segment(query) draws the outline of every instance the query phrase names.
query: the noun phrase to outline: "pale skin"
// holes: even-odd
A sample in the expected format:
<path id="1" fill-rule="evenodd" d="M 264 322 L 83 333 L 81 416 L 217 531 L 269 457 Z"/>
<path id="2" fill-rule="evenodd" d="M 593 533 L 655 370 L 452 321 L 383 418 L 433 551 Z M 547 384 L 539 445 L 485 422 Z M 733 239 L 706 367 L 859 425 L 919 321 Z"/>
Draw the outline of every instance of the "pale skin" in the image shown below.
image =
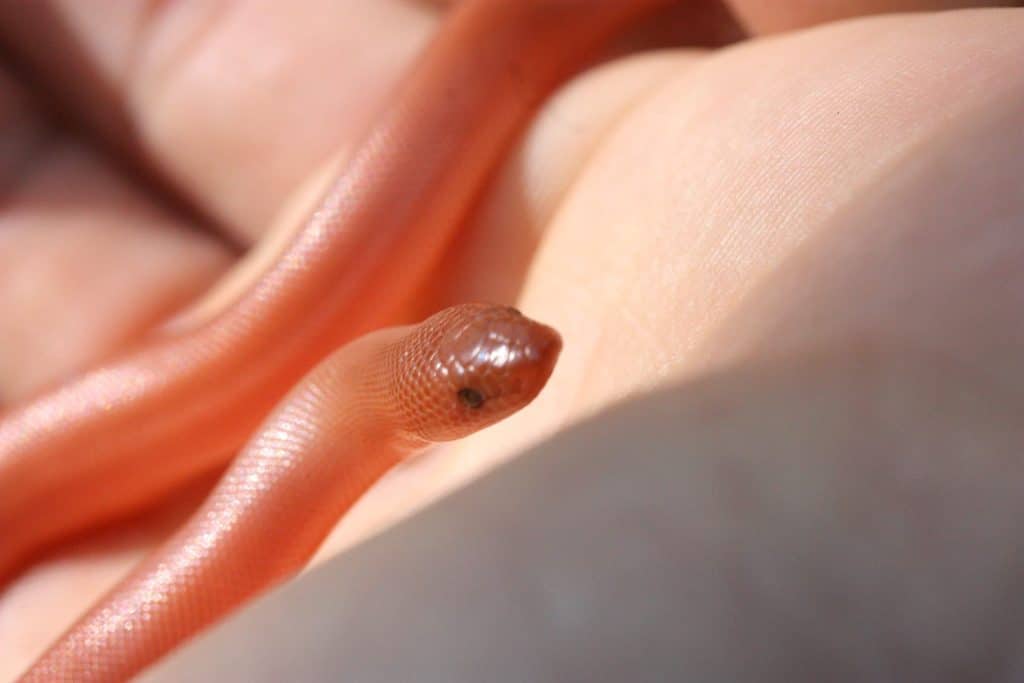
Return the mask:
<path id="1" fill-rule="evenodd" d="M 561 366 L 537 406 L 504 425 L 398 474 L 368 498 L 339 529 L 324 556 L 352 543 L 568 422 L 639 389 L 692 377 L 724 363 L 765 360 L 779 353 L 827 352 L 842 366 L 862 348 L 908 348 L 940 354 L 1013 385 L 1019 375 L 1020 325 L 1014 283 L 1020 224 L 1021 91 L 1022 10 L 995 10 L 929 17 L 892 17 L 787 36 L 720 54 L 677 51 L 619 61 L 569 85 L 543 110 L 490 193 L 418 308 L 465 298 L 508 299 L 560 329 L 567 343 Z M 25 141 L 25 125 L 47 140 L 5 158 L 4 176 L 13 187 L 0 238 L 2 325 L 0 396 L 8 403 L 108 354 L 132 335 L 200 295 L 259 235 L 288 231 L 336 157 L 439 19 L 439 11 L 422 3 L 352 2 L 268 21 L 265 8 L 242 5 L 219 16 L 181 4 L 151 18 L 148 31 L 137 33 L 128 9 L 123 22 L 62 15 L 62 41 L 71 37 L 107 81 L 154 168 L 222 229 L 158 203 L 146 181 L 72 141 L 47 139 L 48 130 L 11 95 L 5 106 L 15 117 L 10 139 Z M 55 552 L 20 578 L 0 599 L 0 679 L 14 673 L 168 530 L 191 503 L 186 495 L 168 511 Z M 42 82 L 71 101 L 118 138 L 117 119 L 103 112 L 110 101 L 64 68 Z M 752 27 L 774 31 L 829 19 L 794 3 L 736 4 Z M 56 32 L 52 16 L 37 25 L 4 30 L 27 56 L 44 43 L 26 36 Z M 843 16 L 863 11 L 852 2 L 816 6 Z M 940 429 L 910 411 L 906 429 Z M 231 289 L 221 289 L 198 308 L 221 306 Z M 72 50 L 47 57 L 84 63 Z M 506 268 L 495 268 L 489 249 L 504 256 Z M 93 235 L 77 249 L 68 236 Z"/>

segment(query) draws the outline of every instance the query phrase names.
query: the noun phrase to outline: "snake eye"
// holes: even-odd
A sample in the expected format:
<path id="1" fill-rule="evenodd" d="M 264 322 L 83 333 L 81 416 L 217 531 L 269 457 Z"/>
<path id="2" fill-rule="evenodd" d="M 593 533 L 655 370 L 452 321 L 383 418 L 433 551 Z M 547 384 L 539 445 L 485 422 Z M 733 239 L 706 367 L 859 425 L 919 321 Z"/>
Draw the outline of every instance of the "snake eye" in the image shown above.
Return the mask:
<path id="1" fill-rule="evenodd" d="M 485 401 L 484 396 L 478 391 L 472 388 L 466 387 L 458 390 L 457 394 L 459 401 L 465 406 L 471 409 L 477 409 L 481 407 Z"/>

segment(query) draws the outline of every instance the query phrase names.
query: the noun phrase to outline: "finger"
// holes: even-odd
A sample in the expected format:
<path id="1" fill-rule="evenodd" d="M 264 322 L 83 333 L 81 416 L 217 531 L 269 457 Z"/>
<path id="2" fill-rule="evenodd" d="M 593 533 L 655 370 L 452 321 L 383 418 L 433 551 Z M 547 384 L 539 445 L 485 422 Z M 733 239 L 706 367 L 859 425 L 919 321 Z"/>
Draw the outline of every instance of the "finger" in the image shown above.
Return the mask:
<path id="1" fill-rule="evenodd" d="M 993 142 L 982 156 L 992 162 L 977 183 L 990 182 L 1000 205 L 1014 206 L 1015 193 L 1001 179 L 1020 151 L 1006 134 L 1021 118 L 1008 95 L 1021 89 L 1020 71 L 1013 68 L 1024 56 L 1017 34 L 1024 20 L 1024 10 L 975 10 L 955 13 L 861 20 L 721 54 L 666 85 L 634 112 L 595 157 L 560 209 L 537 258 L 523 300 L 527 305 L 560 308 L 547 312 L 569 339 L 559 378 L 546 396 L 549 418 L 591 410 L 630 391 L 677 374 L 695 373 L 719 362 L 733 328 L 721 327 L 729 318 L 743 319 L 741 306 L 769 291 L 768 278 L 814 237 L 846 232 L 852 238 L 883 245 L 889 222 L 873 214 L 877 231 L 858 230 L 836 218 L 883 195 L 887 211 L 898 212 L 912 185 L 888 185 L 888 173 L 947 135 L 956 140 L 973 125 Z M 948 175 L 915 177 L 924 184 L 960 204 L 961 217 L 978 209 L 962 171 L 952 164 Z M 848 302 L 836 309 L 836 318 L 871 309 L 878 299 L 858 297 L 851 288 Z M 977 116 L 984 111 L 1007 113 L 1002 127 L 988 129 Z M 930 215 L 914 212 L 907 217 L 923 231 L 936 226 Z M 958 263 L 965 253 L 951 248 L 934 259 Z M 907 282 L 894 273 L 881 287 L 900 287 Z M 951 84 L 971 96 L 950 101 Z M 491 433 L 496 440 L 516 439 L 498 428 Z M 908 243 L 900 258 L 920 256 Z M 1010 139 L 1005 156 L 993 148 Z M 829 250 L 814 250 L 823 259 Z"/>
<path id="2" fill-rule="evenodd" d="M 553 431 L 634 392 L 679 377 L 690 377 L 728 361 L 823 345 L 942 342 L 944 348 L 1024 344 L 1011 277 L 1020 240 L 1020 193 L 1013 189 L 1024 155 L 1019 108 L 1022 10 L 987 10 L 925 16 L 876 18 L 756 44 L 698 62 L 646 96 L 596 149 L 554 213 L 519 304 L 558 323 L 567 347 L 558 372 L 534 411 L 469 439 L 463 446 L 473 457 L 459 457 L 459 448 L 424 463 L 403 482 L 396 479 L 372 493 L 347 521 L 349 541 L 385 519 L 406 515 Z M 940 145 L 950 157 L 931 174 L 925 150 Z M 931 198 L 942 196 L 945 216 L 926 211 Z M 914 172 L 892 185 L 890 173 L 905 165 Z M 911 208 L 904 223 L 894 221 L 905 200 Z M 878 253 L 885 253 L 885 270 L 872 266 Z M 949 160 L 976 153 L 971 165 Z M 984 112 L 1006 114 L 1002 120 L 979 116 Z M 988 136 L 989 144 L 980 147 L 973 135 Z M 983 351 L 963 358 L 982 363 Z M 970 96 L 949 98 L 950 88 Z M 840 269 L 839 254 L 852 260 Z"/>
<path id="3" fill-rule="evenodd" d="M 209 235 L 199 232 L 105 164 L 104 159 L 44 118 L 18 84 L 5 74 L 0 75 L 0 143 L 4 150 L 3 165 L 4 201 L 0 213 L 0 403 L 16 401 L 108 354 L 157 319 L 178 308 L 209 285 L 231 260 L 230 250 Z"/>
<path id="4" fill-rule="evenodd" d="M 126 140 L 197 206 L 246 243 L 260 233 L 290 191 L 324 159 L 358 135 L 370 114 L 433 30 L 438 11 L 422 4 L 395 0 L 312 0 L 294 6 L 256 0 L 238 3 L 152 3 L 136 0 L 116 4 L 103 12 L 74 2 L 52 1 L 29 4 L 8 0 L 0 4 L 0 36 L 71 109 L 103 131 L 108 142 Z"/>
<path id="5" fill-rule="evenodd" d="M 262 600 L 153 671 L 142 680 L 317 681 L 337 677 L 353 680 L 463 681 L 662 680 L 723 681 L 867 680 L 934 681 L 954 671 L 962 680 L 987 680 L 990 671 L 1011 665 L 1023 621 L 1015 600 L 1023 566 L 1015 522 L 1024 511 L 1019 494 L 1024 468 L 1016 447 L 1024 435 L 1016 409 L 1021 393 L 914 355 L 846 357 L 840 354 L 765 365 L 746 365 L 614 408 L 539 447 L 418 516 Z"/>

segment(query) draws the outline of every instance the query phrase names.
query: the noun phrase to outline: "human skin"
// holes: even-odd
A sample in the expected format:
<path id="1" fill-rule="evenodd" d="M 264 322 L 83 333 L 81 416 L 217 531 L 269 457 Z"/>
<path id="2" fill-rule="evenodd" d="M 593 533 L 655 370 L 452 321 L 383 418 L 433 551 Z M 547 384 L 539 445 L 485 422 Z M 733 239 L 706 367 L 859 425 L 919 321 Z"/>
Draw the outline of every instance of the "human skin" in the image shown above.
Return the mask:
<path id="1" fill-rule="evenodd" d="M 1006 11 L 931 18 L 893 18 L 784 38 L 714 56 L 669 54 L 618 64 L 571 86 L 542 114 L 437 279 L 433 301 L 513 295 L 530 256 L 528 236 L 547 230 L 547 238 L 525 281 L 520 306 L 567 331 L 566 366 L 555 378 L 548 404 L 510 425 L 394 478 L 349 519 L 335 543 L 342 545 L 404 511 L 394 500 L 431 496 L 559 425 L 640 387 L 691 375 L 741 354 L 759 356 L 810 345 L 926 345 L 967 359 L 992 358 L 992 346 L 1016 344 L 1011 290 L 1014 203 L 1020 112 L 1012 109 L 1020 14 Z M 0 603 L 0 644 L 23 652 L 48 639 L 162 531 L 143 526 L 106 535 L 107 553 L 87 544 L 55 556 L 22 579 Z M 210 236 L 159 226 L 154 230 L 206 255 L 213 264 L 148 309 L 131 296 L 133 321 L 124 311 L 107 311 L 126 331 L 118 339 L 93 341 L 91 350 L 68 345 L 67 358 L 32 363 L 30 342 L 8 358 L 12 400 L 60 373 L 104 355 L 126 337 L 200 289 L 230 253 Z M 209 215 L 228 216 L 226 191 L 201 195 L 206 183 L 167 157 L 163 166 Z M 62 339 L 60 311 L 26 305 L 25 330 Z M 136 115 L 157 158 L 174 115 Z M 510 246 L 520 249 L 507 272 L 497 270 L 477 254 L 509 253 Z M 218 150 L 197 143 L 195 165 L 205 171 Z M 984 231 L 985 240 L 963 240 L 963 225 Z M 79 267 L 104 265 L 102 252 L 87 255 Z M 99 193 L 88 196 L 91 216 L 105 205 Z M 99 309 L 88 329 L 109 332 Z M 166 107 L 185 107 L 181 94 L 164 100 Z M 230 184 L 240 188 L 238 156 Z M 587 120 L 596 102 L 606 116 Z M 200 136 L 210 130 L 176 121 Z M 21 255 L 16 232 L 8 253 Z M 163 143 L 181 156 L 188 146 Z M 113 215 L 124 197 L 107 201 Z M 1010 360 L 998 374 L 1014 377 Z M 970 173 L 959 169 L 969 160 L 978 166 Z M 50 600 L 67 614 L 48 613 Z M 338 139 L 320 149 L 345 147 Z M 623 164 L 637 170 L 623 177 Z"/>

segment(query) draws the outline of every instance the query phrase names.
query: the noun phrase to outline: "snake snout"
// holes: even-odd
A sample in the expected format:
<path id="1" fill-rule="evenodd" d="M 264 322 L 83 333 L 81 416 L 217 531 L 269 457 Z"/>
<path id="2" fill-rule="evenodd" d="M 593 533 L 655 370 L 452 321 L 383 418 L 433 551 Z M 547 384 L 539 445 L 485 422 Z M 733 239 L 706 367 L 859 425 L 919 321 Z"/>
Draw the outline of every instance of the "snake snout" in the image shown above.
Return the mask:
<path id="1" fill-rule="evenodd" d="M 562 338 L 553 328 L 530 319 L 512 307 L 477 304 L 467 304 L 449 309 L 433 318 L 437 333 L 432 359 L 427 363 L 433 376 L 430 411 L 446 418 L 437 421 L 438 428 L 423 431 L 430 440 L 446 440 L 457 438 L 495 422 L 521 409 L 533 400 L 547 383 L 562 348 Z"/>

